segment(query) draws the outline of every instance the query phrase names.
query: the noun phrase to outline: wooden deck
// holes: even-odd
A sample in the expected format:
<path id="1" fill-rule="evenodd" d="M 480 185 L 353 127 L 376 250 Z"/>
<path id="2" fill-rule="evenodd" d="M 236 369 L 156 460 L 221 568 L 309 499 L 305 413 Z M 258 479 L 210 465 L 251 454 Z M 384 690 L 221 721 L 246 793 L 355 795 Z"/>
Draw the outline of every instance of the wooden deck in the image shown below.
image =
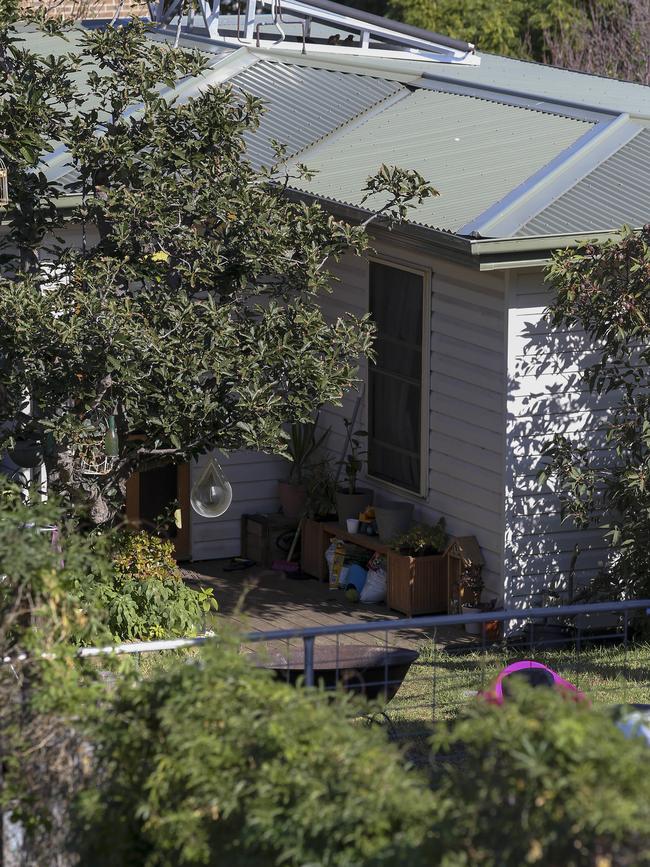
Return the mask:
<path id="1" fill-rule="evenodd" d="M 371 605 L 349 602 L 342 591 L 330 591 L 327 585 L 314 579 L 297 580 L 288 578 L 283 573 L 256 566 L 241 571 L 223 572 L 228 560 L 198 562 L 183 570 L 187 582 L 212 586 L 219 605 L 220 615 L 244 631 L 263 631 L 321 626 L 349 625 L 361 622 L 396 622 L 404 617 L 382 605 Z M 340 644 L 387 645 L 417 648 L 423 641 L 434 640 L 440 646 L 468 642 L 468 637 L 461 628 L 446 628 L 435 633 L 431 630 L 411 629 L 340 636 Z M 318 643 L 336 644 L 336 637 L 318 638 Z"/>

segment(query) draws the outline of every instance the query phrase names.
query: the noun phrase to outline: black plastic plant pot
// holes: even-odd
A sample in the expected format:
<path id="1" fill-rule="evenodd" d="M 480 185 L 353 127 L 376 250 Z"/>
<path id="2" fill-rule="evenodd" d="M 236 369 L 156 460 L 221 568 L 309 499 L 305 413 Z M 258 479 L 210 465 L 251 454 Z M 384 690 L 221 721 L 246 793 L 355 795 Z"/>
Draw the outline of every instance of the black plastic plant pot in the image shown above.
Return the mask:
<path id="1" fill-rule="evenodd" d="M 418 656 L 418 651 L 398 647 L 387 649 L 347 645 L 314 645 L 314 683 L 332 690 L 338 687 L 369 699 L 380 697 L 388 701 L 396 694 L 411 666 Z M 294 685 L 304 676 L 304 650 L 296 648 L 287 654 L 273 653 L 266 659 L 258 658 L 257 664 L 261 667 L 273 670 L 277 678 Z"/>
<path id="2" fill-rule="evenodd" d="M 19 467 L 25 469 L 31 469 L 40 466 L 43 460 L 43 448 L 42 443 L 34 440 L 17 440 L 14 448 L 7 451 L 12 461 Z"/>

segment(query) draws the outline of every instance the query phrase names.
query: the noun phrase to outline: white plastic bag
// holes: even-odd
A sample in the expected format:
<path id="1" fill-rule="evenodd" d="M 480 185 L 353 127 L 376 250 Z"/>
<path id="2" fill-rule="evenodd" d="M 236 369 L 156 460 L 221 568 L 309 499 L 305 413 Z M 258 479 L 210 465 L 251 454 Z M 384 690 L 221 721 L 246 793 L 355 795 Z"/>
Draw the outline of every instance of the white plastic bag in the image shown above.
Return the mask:
<path id="1" fill-rule="evenodd" d="M 387 587 L 387 572 L 385 559 L 379 555 L 374 555 L 368 564 L 368 571 L 367 578 L 360 595 L 360 602 L 368 604 L 376 604 L 384 601 L 386 597 Z"/>

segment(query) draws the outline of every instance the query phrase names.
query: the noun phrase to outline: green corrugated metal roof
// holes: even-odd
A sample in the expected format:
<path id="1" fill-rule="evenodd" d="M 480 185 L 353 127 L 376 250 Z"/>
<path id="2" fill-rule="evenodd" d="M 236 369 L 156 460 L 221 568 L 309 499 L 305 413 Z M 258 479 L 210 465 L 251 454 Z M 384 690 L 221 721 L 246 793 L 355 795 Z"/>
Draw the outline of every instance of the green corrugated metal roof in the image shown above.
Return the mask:
<path id="1" fill-rule="evenodd" d="M 409 219 L 426 227 L 456 232 L 490 209 L 502 208 L 504 196 L 526 196 L 532 178 L 558 158 L 563 166 L 568 154 L 603 114 L 565 110 L 554 102 L 588 106 L 613 112 L 650 115 L 650 88 L 484 54 L 479 67 L 360 57 L 331 58 L 314 48 L 306 56 L 282 57 L 282 63 L 268 63 L 261 59 L 274 57 L 270 50 L 248 52 L 258 61 L 243 72 L 233 66 L 234 83 L 261 95 L 269 108 L 256 140 L 248 142 L 253 151 L 268 149 L 269 134 L 290 144 L 289 153 L 303 147 L 294 159 L 319 172 L 311 182 L 300 182 L 300 190 L 327 199 L 359 207 L 365 182 L 383 163 L 418 169 L 442 194 L 410 212 Z M 595 159 L 592 174 L 572 190 L 568 174 L 563 192 L 555 202 L 553 184 L 539 214 L 530 217 L 519 234 L 572 231 L 585 224 L 587 210 L 603 222 L 620 218 L 635 189 L 638 149 L 625 150 L 625 178 L 612 175 L 621 160 L 609 158 L 600 170 Z M 58 54 L 79 49 L 74 33 L 69 42 L 32 32 L 24 34 L 29 47 L 40 52 Z M 183 44 L 210 52 L 211 65 L 220 61 L 233 49 L 212 40 L 195 41 L 188 33 Z M 50 166 L 48 173 L 65 181 L 74 179 L 64 154 Z M 185 80 L 180 89 L 193 88 L 193 82 Z M 399 80 L 416 89 L 410 94 Z M 646 207 L 644 186 L 642 210 Z"/>
<path id="2" fill-rule="evenodd" d="M 297 186 L 301 191 L 354 206 L 360 206 L 365 179 L 376 172 L 382 163 L 418 170 L 441 193 L 410 212 L 409 220 L 433 228 L 455 231 L 495 203 L 592 129 L 592 123 L 461 95 L 419 89 L 410 96 L 333 139 L 302 152 L 297 159 L 317 172 L 316 178 Z"/>
<path id="3" fill-rule="evenodd" d="M 284 63 L 261 61 L 246 68 L 229 79 L 228 83 L 238 90 L 251 94 L 263 100 L 265 110 L 260 120 L 259 128 L 244 135 L 248 157 L 257 166 L 274 164 L 278 159 L 270 143 L 273 138 L 285 145 L 289 156 L 313 144 L 362 114 L 390 100 L 396 100 L 409 94 L 408 90 L 399 83 L 383 79 Z"/>

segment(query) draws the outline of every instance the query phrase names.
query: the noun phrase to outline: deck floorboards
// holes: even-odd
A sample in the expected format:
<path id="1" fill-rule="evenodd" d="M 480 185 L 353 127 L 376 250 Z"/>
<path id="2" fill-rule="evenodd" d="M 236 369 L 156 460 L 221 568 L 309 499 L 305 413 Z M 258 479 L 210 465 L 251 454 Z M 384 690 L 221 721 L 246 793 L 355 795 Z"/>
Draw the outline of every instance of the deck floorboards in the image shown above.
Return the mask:
<path id="1" fill-rule="evenodd" d="M 219 617 L 225 618 L 237 628 L 248 632 L 323 626 L 350 625 L 361 622 L 394 622 L 405 618 L 400 613 L 389 610 L 384 604 L 372 605 L 349 602 L 341 591 L 330 591 L 327 585 L 314 579 L 295 580 L 287 578 L 283 573 L 256 566 L 241 571 L 229 572 L 223 570 L 228 561 L 214 560 L 194 563 L 183 569 L 185 579 L 190 583 L 211 586 L 219 605 Z M 439 647 L 469 643 L 469 638 L 462 629 L 452 627 L 433 631 L 414 629 L 341 636 L 340 643 L 371 646 L 384 645 L 416 648 L 424 641 L 434 639 Z M 319 637 L 318 643 L 336 645 L 336 637 Z"/>

